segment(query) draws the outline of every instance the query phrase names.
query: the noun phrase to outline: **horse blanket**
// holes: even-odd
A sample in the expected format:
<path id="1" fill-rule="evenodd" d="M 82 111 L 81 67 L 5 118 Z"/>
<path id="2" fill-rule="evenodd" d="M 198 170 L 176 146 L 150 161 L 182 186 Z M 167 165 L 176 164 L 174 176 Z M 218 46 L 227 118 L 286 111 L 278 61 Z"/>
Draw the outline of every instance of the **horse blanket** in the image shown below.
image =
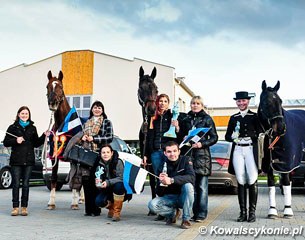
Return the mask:
<path id="1" fill-rule="evenodd" d="M 275 144 L 273 149 L 270 154 L 271 158 L 271 166 L 274 170 L 282 173 L 286 173 L 290 172 L 299 166 L 302 159 L 304 155 L 305 147 L 305 111 L 301 110 L 283 110 L 283 115 L 285 120 L 286 126 L 286 131 L 285 135 L 280 137 L 279 141 Z"/>

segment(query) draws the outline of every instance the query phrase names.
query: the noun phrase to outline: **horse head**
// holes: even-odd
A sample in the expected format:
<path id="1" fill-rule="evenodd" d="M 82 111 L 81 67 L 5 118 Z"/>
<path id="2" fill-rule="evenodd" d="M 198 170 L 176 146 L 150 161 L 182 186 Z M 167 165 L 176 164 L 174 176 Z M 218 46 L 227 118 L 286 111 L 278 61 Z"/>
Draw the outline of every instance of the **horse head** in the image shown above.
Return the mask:
<path id="1" fill-rule="evenodd" d="M 158 88 L 154 81 L 157 71 L 155 67 L 153 69 L 151 75 L 144 75 L 144 71 L 141 65 L 139 72 L 139 78 L 138 95 L 138 99 L 139 103 L 142 107 L 143 114 L 147 115 L 148 116 L 153 116 L 155 115 L 156 107 L 156 101 L 158 93 Z"/>
<path id="2" fill-rule="evenodd" d="M 283 114 L 282 101 L 277 92 L 279 90 L 280 86 L 280 82 L 278 81 L 276 85 L 272 88 L 273 87 L 267 87 L 265 79 L 262 83 L 262 92 L 260 96 L 260 101 L 258 111 L 258 115 L 263 125 L 266 129 L 272 129 L 272 131 L 273 135 L 278 136 L 284 135 L 286 131 L 286 127 L 285 120 Z"/>
<path id="3" fill-rule="evenodd" d="M 64 95 L 62 79 L 63 79 L 63 75 L 62 71 L 60 71 L 57 78 L 52 76 L 52 72 L 50 71 L 49 71 L 47 76 L 49 80 L 47 86 L 47 96 L 49 108 L 52 111 L 56 111 L 58 108 L 61 102 L 65 99 L 65 95 Z"/>

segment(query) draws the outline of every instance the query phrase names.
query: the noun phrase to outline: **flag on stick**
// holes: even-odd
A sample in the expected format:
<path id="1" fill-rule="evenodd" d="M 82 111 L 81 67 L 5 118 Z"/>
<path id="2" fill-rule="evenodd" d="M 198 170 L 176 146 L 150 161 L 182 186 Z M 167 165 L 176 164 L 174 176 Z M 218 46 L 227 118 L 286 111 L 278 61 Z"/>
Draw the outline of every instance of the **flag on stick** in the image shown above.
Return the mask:
<path id="1" fill-rule="evenodd" d="M 80 119 L 74 106 L 73 106 L 65 118 L 64 122 L 61 124 L 56 133 L 56 135 L 60 135 L 65 133 L 68 132 L 73 129 L 79 131 L 82 129 L 82 124 L 81 119 Z"/>
<path id="2" fill-rule="evenodd" d="M 191 130 L 188 135 L 179 146 L 179 148 L 183 147 L 185 145 L 191 145 L 198 142 L 211 128 L 198 128 Z"/>
<path id="3" fill-rule="evenodd" d="M 125 163 L 123 175 L 123 183 L 125 188 L 127 192 L 127 194 L 130 194 L 135 193 L 140 194 L 143 188 L 144 182 L 145 184 L 146 177 L 148 173 L 145 169 L 141 168 L 138 166 L 134 165 L 131 163 L 125 160 Z"/>

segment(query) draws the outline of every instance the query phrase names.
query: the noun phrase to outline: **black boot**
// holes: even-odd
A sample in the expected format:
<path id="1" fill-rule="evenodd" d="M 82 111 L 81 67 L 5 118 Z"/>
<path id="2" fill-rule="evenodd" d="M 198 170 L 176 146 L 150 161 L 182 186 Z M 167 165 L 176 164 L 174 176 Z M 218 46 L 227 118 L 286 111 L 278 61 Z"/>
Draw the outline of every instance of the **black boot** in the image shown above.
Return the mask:
<path id="1" fill-rule="evenodd" d="M 256 208 L 258 192 L 257 182 L 253 183 L 255 184 L 249 185 L 249 213 L 248 222 L 255 222 L 256 220 L 255 212 Z"/>
<path id="2" fill-rule="evenodd" d="M 238 197 L 240 208 L 240 214 L 238 218 L 237 217 L 237 222 L 243 222 L 247 221 L 247 207 L 246 209 L 247 197 L 246 187 L 247 186 L 238 184 Z"/>

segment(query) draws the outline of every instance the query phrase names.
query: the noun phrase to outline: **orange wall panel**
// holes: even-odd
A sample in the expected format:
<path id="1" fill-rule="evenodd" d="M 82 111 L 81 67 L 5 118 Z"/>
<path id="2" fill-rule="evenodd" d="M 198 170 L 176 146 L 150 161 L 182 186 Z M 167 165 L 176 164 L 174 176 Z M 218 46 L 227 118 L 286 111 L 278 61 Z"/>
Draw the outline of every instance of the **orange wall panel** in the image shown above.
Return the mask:
<path id="1" fill-rule="evenodd" d="M 230 117 L 231 116 L 212 116 L 213 119 L 216 126 L 217 127 L 227 127 Z"/>
<path id="2" fill-rule="evenodd" d="M 65 94 L 70 95 L 89 95 L 93 94 L 93 76 L 94 56 L 94 52 L 90 51 L 74 51 L 70 52 L 66 52 L 62 54 L 62 70 L 64 75 L 63 82 Z"/>

